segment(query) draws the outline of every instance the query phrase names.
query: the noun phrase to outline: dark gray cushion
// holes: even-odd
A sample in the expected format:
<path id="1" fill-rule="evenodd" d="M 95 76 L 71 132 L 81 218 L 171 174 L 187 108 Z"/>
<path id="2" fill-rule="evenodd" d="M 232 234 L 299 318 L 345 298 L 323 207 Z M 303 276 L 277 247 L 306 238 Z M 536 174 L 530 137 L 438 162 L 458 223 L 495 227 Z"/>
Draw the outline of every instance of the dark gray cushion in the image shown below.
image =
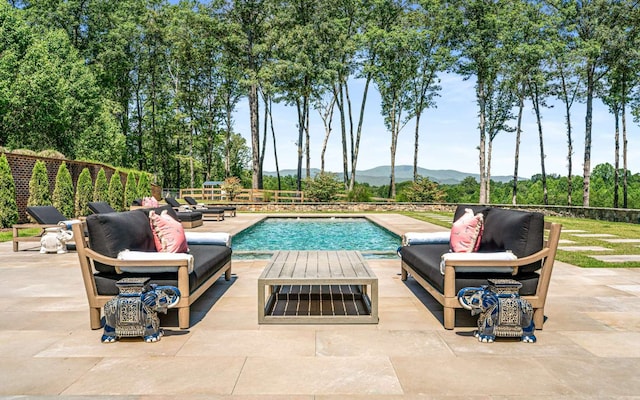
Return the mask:
<path id="1" fill-rule="evenodd" d="M 201 285 L 230 261 L 232 252 L 230 248 L 225 246 L 211 245 L 190 245 L 190 254 L 194 254 L 194 270 L 189 276 L 189 288 L 191 294 Z M 177 272 L 157 273 L 130 273 L 116 274 L 114 270 L 110 272 L 99 272 L 94 275 L 98 294 L 105 295 L 117 295 L 119 292 L 115 284 L 119 280 L 126 277 L 151 277 L 150 283 L 154 283 L 160 285 L 168 285 L 177 286 Z"/>
<path id="2" fill-rule="evenodd" d="M 86 223 L 92 249 L 108 257 L 116 258 L 118 253 L 126 249 L 133 251 L 156 251 L 153 235 L 148 218 L 145 214 L 137 211 L 128 211 L 119 213 L 94 214 L 87 217 Z M 115 272 L 115 267 L 96 262 L 95 264 L 96 270 L 104 272 Z"/>
<path id="3" fill-rule="evenodd" d="M 405 246 L 400 249 L 403 261 L 416 271 L 416 273 L 426 280 L 437 289 L 440 293 L 444 293 L 444 276 L 440 271 L 440 264 L 441 256 L 449 251 L 447 244 L 422 244 L 418 245 Z M 523 286 L 520 290 L 520 295 L 530 295 L 536 292 L 539 275 L 534 272 L 521 272 L 515 277 L 510 273 L 487 272 L 477 273 L 457 273 L 455 282 L 456 292 L 465 287 L 487 285 L 487 279 L 495 278 L 510 279 L 515 279 L 521 282 Z"/>
<path id="4" fill-rule="evenodd" d="M 26 210 L 29 215 L 36 220 L 38 224 L 54 225 L 61 221 L 69 220 L 54 206 L 28 206 Z"/>
<path id="5" fill-rule="evenodd" d="M 544 233 L 544 217 L 541 213 L 497 208 L 492 208 L 488 213 L 485 219 L 484 230 L 482 237 L 479 251 L 488 252 L 501 251 L 510 250 L 519 258 L 531 255 L 543 249 Z M 541 261 L 539 261 L 528 265 L 520 267 L 519 271 L 524 273 L 538 270 L 541 266 Z"/>
<path id="6" fill-rule="evenodd" d="M 97 202 L 88 202 L 88 208 L 95 214 L 105 213 L 116 212 L 110 205 L 109 203 L 101 201 Z"/>
<path id="7" fill-rule="evenodd" d="M 198 211 L 178 211 L 180 212 L 176 212 L 178 220 L 182 222 L 189 222 L 198 221 L 202 219 L 202 213 Z"/>

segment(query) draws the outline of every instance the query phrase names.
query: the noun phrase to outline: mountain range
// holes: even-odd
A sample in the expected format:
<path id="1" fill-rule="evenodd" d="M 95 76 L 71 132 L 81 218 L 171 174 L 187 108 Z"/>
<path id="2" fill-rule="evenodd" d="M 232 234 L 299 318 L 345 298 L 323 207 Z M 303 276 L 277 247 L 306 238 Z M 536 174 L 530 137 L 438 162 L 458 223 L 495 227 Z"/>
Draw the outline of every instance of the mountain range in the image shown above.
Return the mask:
<path id="1" fill-rule="evenodd" d="M 463 181 L 467 177 L 472 177 L 479 182 L 479 174 L 470 173 L 453 170 L 435 170 L 418 167 L 418 174 L 440 184 L 457 184 Z M 356 180 L 361 183 L 367 183 L 372 186 L 389 185 L 391 168 L 390 166 L 379 166 L 365 170 L 357 170 L 356 175 Z M 396 184 L 405 181 L 409 181 L 413 179 L 413 166 L 409 165 L 400 165 L 395 167 L 395 174 Z M 513 176 L 492 176 L 491 179 L 497 182 L 508 182 L 512 180 Z M 296 170 L 290 169 L 280 170 L 280 176 L 296 175 Z M 263 175 L 276 176 L 276 171 L 265 171 Z M 311 168 L 311 177 L 320 172 L 320 169 Z M 303 169 L 302 175 L 306 176 L 306 169 Z M 338 173 L 332 172 L 342 176 L 342 172 Z"/>

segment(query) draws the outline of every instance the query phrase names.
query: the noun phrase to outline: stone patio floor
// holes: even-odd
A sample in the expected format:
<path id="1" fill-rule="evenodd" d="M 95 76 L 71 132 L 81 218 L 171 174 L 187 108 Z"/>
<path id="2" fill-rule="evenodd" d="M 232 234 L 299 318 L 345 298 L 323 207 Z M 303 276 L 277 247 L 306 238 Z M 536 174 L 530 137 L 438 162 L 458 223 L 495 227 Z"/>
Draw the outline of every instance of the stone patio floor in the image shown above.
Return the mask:
<path id="1" fill-rule="evenodd" d="M 136 338 L 105 345 L 100 342 L 101 330 L 89 329 L 88 309 L 76 253 L 41 255 L 36 248 L 13 253 L 10 242 L 0 243 L 0 337 L 0 398 L 145 399 L 554 399 L 640 399 L 640 269 L 617 268 L 583 269 L 556 261 L 545 312 L 547 319 L 543 329 L 536 332 L 538 343 L 528 344 L 503 339 L 491 344 L 479 343 L 472 335 L 474 320 L 462 309 L 457 315 L 457 328 L 449 331 L 442 328 L 442 309 L 414 280 L 400 281 L 398 259 L 368 261 L 379 279 L 379 325 L 257 325 L 257 280 L 267 260 L 234 260 L 232 281 L 219 280 L 192 308 L 192 328 L 180 331 L 173 313 L 162 319 L 166 334 L 160 342 L 147 344 Z M 396 214 L 372 214 L 377 221 L 397 233 L 409 231 L 437 231 L 443 228 Z M 194 230 L 237 232 L 265 215 L 240 213 L 237 217 L 204 224 Z"/>

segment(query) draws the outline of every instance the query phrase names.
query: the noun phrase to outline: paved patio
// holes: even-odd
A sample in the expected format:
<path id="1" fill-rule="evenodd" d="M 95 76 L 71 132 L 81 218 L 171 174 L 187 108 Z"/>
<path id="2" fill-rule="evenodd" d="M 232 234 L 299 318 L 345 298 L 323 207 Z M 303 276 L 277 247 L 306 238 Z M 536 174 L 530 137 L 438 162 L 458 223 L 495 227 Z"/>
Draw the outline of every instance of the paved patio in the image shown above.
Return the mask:
<path id="1" fill-rule="evenodd" d="M 28 397 L 166 399 L 436 399 L 557 399 L 640 398 L 640 269 L 583 269 L 556 261 L 546 308 L 547 320 L 534 345 L 505 340 L 483 345 L 471 336 L 473 321 L 464 310 L 457 315 L 460 326 L 450 332 L 442 328 L 442 308 L 411 279 L 405 283 L 399 279 L 399 260 L 368 260 L 379 279 L 379 325 L 257 325 L 257 279 L 267 261 L 233 261 L 233 280 L 217 282 L 192 308 L 192 328 L 178 330 L 174 313 L 163 319 L 166 334 L 159 343 L 147 344 L 134 339 L 108 344 L 100 343 L 101 330 L 89 330 L 88 308 L 76 253 L 42 255 L 35 249 L 13 253 L 10 242 L 0 243 L 0 290 L 4 295 L 0 301 L 0 398 Z M 376 220 L 397 233 L 412 230 L 435 231 L 444 229 L 397 214 L 374 214 Z M 196 231 L 214 230 L 235 233 L 264 216 L 259 214 L 241 214 L 220 222 L 207 222 Z"/>

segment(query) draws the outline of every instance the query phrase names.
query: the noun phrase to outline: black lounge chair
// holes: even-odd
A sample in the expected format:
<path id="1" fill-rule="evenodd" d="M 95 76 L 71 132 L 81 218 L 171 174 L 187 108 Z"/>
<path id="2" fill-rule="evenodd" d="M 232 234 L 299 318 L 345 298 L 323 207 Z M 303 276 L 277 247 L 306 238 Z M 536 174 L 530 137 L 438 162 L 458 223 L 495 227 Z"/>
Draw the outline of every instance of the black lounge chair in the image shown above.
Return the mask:
<path id="1" fill-rule="evenodd" d="M 193 197 L 189 196 L 183 196 L 184 200 L 190 205 L 196 209 L 200 211 L 203 209 L 223 209 L 225 213 L 225 216 L 236 217 L 236 207 L 232 206 L 211 206 L 202 204 L 197 202 Z"/>
<path id="2" fill-rule="evenodd" d="M 88 202 L 88 208 L 95 214 L 102 214 L 106 213 L 117 212 L 106 202 L 101 201 L 97 202 Z"/>
<path id="3" fill-rule="evenodd" d="M 57 227 L 59 222 L 69 220 L 69 218 L 65 217 L 55 206 L 28 206 L 26 210 L 27 214 L 33 218 L 37 223 L 29 223 L 13 225 L 13 251 L 16 252 L 19 250 L 19 242 L 40 242 L 42 234 L 44 234 L 46 228 Z M 40 228 L 41 232 L 35 236 L 19 236 L 19 231 L 22 229 L 29 229 L 31 228 Z M 75 249 L 74 245 L 68 245 L 68 249 Z"/>
<path id="4" fill-rule="evenodd" d="M 183 227 L 188 228 L 192 228 L 200 226 L 203 224 L 203 215 L 200 211 L 196 211 L 192 210 L 189 206 L 183 205 L 177 202 L 174 198 L 166 197 L 165 200 L 168 205 L 174 210 L 178 220 L 182 223 Z"/>
<path id="5" fill-rule="evenodd" d="M 175 198 L 167 197 L 166 196 L 165 201 L 177 211 L 180 210 L 193 210 L 193 212 L 201 213 L 203 218 L 211 216 L 211 217 L 215 217 L 216 221 L 224 220 L 224 209 L 220 208 L 210 208 L 188 205 L 183 205 L 178 202 Z"/>

